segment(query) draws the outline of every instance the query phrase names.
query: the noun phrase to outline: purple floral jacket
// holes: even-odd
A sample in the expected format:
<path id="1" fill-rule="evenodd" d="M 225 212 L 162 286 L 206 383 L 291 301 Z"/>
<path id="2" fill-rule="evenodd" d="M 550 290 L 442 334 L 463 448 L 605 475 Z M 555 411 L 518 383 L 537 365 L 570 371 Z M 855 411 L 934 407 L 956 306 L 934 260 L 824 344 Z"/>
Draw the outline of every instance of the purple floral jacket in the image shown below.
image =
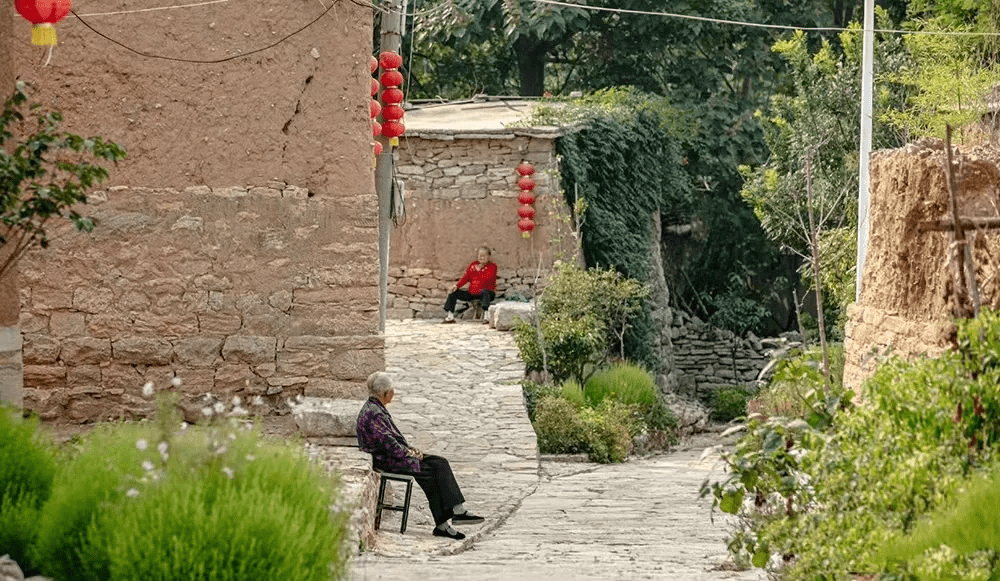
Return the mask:
<path id="1" fill-rule="evenodd" d="M 358 416 L 356 430 L 360 450 L 370 453 L 373 458 L 373 467 L 378 470 L 393 472 L 419 472 L 419 462 L 416 458 L 406 456 L 409 447 L 404 437 L 394 423 L 389 413 L 383 404 L 372 396 L 364 404 Z"/>

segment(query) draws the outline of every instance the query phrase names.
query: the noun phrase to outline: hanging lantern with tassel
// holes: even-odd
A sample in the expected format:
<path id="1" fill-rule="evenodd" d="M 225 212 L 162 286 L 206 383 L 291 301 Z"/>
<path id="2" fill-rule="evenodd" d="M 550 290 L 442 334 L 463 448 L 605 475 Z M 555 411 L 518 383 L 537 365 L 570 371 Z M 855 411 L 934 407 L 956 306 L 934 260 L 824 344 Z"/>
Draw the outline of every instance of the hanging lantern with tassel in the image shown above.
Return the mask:
<path id="1" fill-rule="evenodd" d="M 531 233 L 535 228 L 535 222 L 532 220 L 535 214 L 535 210 L 532 206 L 535 200 L 533 192 L 536 185 L 535 181 L 530 177 L 535 171 L 532 165 L 526 162 L 522 162 L 517 168 L 517 172 L 521 176 L 518 180 L 517 184 L 521 192 L 518 197 L 518 201 L 522 204 L 518 209 L 518 215 L 520 219 L 517 224 L 524 238 L 530 238 Z"/>
<path id="2" fill-rule="evenodd" d="M 15 8 L 20 15 L 34 25 L 32 32 L 32 45 L 53 46 L 57 44 L 57 36 L 54 24 L 61 20 L 71 11 L 71 0 L 15 0 Z"/>

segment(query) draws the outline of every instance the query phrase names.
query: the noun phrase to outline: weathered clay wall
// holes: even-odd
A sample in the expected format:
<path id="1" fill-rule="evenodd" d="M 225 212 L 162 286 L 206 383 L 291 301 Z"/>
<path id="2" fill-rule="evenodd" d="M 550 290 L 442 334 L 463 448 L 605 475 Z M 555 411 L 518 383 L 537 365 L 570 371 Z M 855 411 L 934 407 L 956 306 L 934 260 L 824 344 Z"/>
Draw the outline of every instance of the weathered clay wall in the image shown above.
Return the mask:
<path id="1" fill-rule="evenodd" d="M 476 257 L 476 248 L 484 244 L 492 249 L 492 260 L 498 264 L 498 291 L 501 296 L 514 292 L 528 296 L 534 295 L 536 282 L 542 285 L 555 259 L 572 257 L 572 236 L 567 234 L 568 226 L 558 217 L 565 205 L 552 174 L 556 167 L 553 138 L 500 135 L 490 138 L 444 140 L 415 137 L 406 138 L 401 146 L 398 174 L 406 183 L 406 223 L 392 231 L 389 280 L 390 318 L 440 317 L 447 291 Z M 516 167 L 525 159 L 535 167 L 536 229 L 528 240 L 523 238 L 517 227 L 518 190 Z"/>
<path id="2" fill-rule="evenodd" d="M 949 217 L 949 199 L 944 170 L 946 154 L 941 140 L 928 139 L 899 149 L 876 152 L 871 159 L 871 234 L 860 299 L 849 311 L 845 342 L 846 357 L 845 384 L 857 388 L 873 371 L 879 355 L 889 352 L 905 357 L 937 353 L 944 349 L 947 336 L 944 331 L 953 312 L 951 285 L 952 270 L 947 253 L 952 234 L 941 232 L 921 232 L 918 224 Z M 961 217 L 996 217 L 1000 206 L 1000 151 L 987 147 L 963 149 L 961 173 L 956 174 L 961 194 L 957 198 Z M 969 232 L 983 304 L 1000 305 L 1000 233 L 994 232 Z"/>
<path id="3" fill-rule="evenodd" d="M 93 213 L 100 225 L 92 234 L 79 234 L 64 226 L 50 249 L 35 252 L 22 267 L 21 329 L 24 335 L 25 404 L 47 418 L 65 417 L 75 421 L 143 414 L 150 404 L 138 396 L 146 380 L 165 387 L 173 376 L 180 377 L 187 403 L 200 410 L 199 395 L 209 392 L 222 397 L 240 395 L 246 402 L 259 395 L 269 410 L 282 410 L 286 399 L 297 395 L 360 398 L 368 394 L 362 382 L 370 372 L 384 368 L 383 341 L 376 333 L 378 325 L 376 232 L 365 209 L 375 197 L 310 197 L 305 189 L 273 182 L 254 187 L 212 188 L 197 186 L 182 190 L 115 187 L 92 195 Z M 358 224 L 345 227 L 343 219 Z"/>
<path id="4" fill-rule="evenodd" d="M 22 340 L 17 328 L 18 314 L 16 271 L 0 280 L 0 402 L 5 402 L 20 406 L 22 399 L 22 371 L 21 350 Z M 14 65 L 11 51 L 13 3 L 4 3 L 0 8 L 0 98 L 5 99 L 14 88 Z M 0 249 L 0 261 L 4 260 L 5 254 Z"/>
<path id="5" fill-rule="evenodd" d="M 123 144 L 130 157 L 111 169 L 111 178 L 85 209 L 100 221 L 93 235 L 78 234 L 62 224 L 50 248 L 30 254 L 21 264 L 21 330 L 25 338 L 25 403 L 47 417 L 81 421 L 143 414 L 149 405 L 136 396 L 147 379 L 162 385 L 174 374 L 182 378 L 185 401 L 192 406 L 200 394 L 260 396 L 267 408 L 281 412 L 284 398 L 300 394 L 360 397 L 367 374 L 384 366 L 383 341 L 377 325 L 377 213 L 370 143 L 368 55 L 371 51 L 372 9 L 342 0 L 325 4 L 329 11 L 297 35 L 285 37 L 320 16 L 325 5 L 303 0 L 250 0 L 157 11 L 152 0 L 77 1 L 73 9 L 98 31 L 138 51 L 179 59 L 222 60 L 277 44 L 247 57 L 209 64 L 142 57 L 102 38 L 71 16 L 58 25 L 59 43 L 51 55 L 25 41 L 12 42 L 17 76 L 36 85 L 33 98 L 64 113 L 64 129 L 85 135 L 98 134 Z M 30 39 L 30 25 L 16 18 L 12 37 Z"/>

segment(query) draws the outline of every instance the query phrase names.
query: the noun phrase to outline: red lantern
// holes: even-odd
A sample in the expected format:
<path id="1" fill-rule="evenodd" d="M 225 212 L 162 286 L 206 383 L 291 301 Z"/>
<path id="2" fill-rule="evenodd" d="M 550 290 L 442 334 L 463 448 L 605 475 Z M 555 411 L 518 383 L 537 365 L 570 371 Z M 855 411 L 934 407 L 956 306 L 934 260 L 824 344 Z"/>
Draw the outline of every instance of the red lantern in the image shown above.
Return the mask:
<path id="1" fill-rule="evenodd" d="M 527 176 L 534 175 L 535 171 L 532 165 L 527 162 L 522 162 L 517 168 L 517 172 L 522 176 Z"/>
<path id="2" fill-rule="evenodd" d="M 379 56 L 379 63 L 383 69 L 396 69 L 400 67 L 402 63 L 402 57 L 399 55 L 391 51 L 384 51 Z"/>
<path id="3" fill-rule="evenodd" d="M 403 103 L 404 95 L 400 89 L 393 87 L 389 87 L 384 90 L 381 97 L 383 104 L 387 105 Z"/>
<path id="4" fill-rule="evenodd" d="M 535 181 L 531 178 L 526 176 L 518 179 L 518 187 L 522 190 L 530 191 L 534 189 L 536 185 Z"/>
<path id="5" fill-rule="evenodd" d="M 384 130 L 383 126 L 376 121 L 374 119 L 372 122 L 372 133 L 373 137 L 377 137 L 381 134 L 383 134 Z"/>
<path id="6" fill-rule="evenodd" d="M 382 135 L 390 138 L 402 136 L 406 128 L 402 122 L 395 120 L 386 120 L 382 127 Z"/>
<path id="7" fill-rule="evenodd" d="M 71 0 L 15 0 L 15 8 L 20 15 L 34 25 L 32 32 L 32 44 L 36 45 L 51 46 L 57 44 L 57 34 L 53 25 L 62 19 L 69 13 L 71 6 Z"/>
<path id="8" fill-rule="evenodd" d="M 519 217 L 524 218 L 533 218 L 535 214 L 535 209 L 531 206 L 526 204 L 519 207 L 517 212 Z"/>
<path id="9" fill-rule="evenodd" d="M 370 102 L 370 117 L 374 119 L 382 110 L 382 108 L 378 101 L 373 98 Z"/>
<path id="10" fill-rule="evenodd" d="M 376 141 L 373 146 L 374 150 L 374 154 L 377 155 L 381 154 L 383 150 L 383 147 L 381 143 Z"/>
<path id="11" fill-rule="evenodd" d="M 371 85 L 370 94 L 372 97 L 376 96 L 378 92 L 380 87 L 379 83 L 376 79 L 372 78 L 371 81 Z"/>
<path id="12" fill-rule="evenodd" d="M 370 56 L 370 73 L 375 74 L 379 67 L 379 60 L 374 56 Z"/>
<path id="13" fill-rule="evenodd" d="M 518 227 L 521 232 L 523 237 L 528 238 L 530 237 L 530 232 L 535 229 L 535 223 L 529 218 L 523 218 L 518 221 Z"/>
<path id="14" fill-rule="evenodd" d="M 533 204 L 535 200 L 533 194 L 529 191 L 523 191 L 519 194 L 518 201 L 522 204 Z"/>
<path id="15" fill-rule="evenodd" d="M 402 119 L 404 115 L 404 109 L 398 105 L 394 104 L 387 104 L 382 111 L 383 119 L 388 121 L 391 120 L 395 120 L 397 121 Z"/>
<path id="16" fill-rule="evenodd" d="M 386 70 L 380 77 L 380 81 L 383 86 L 388 87 L 397 87 L 402 85 L 404 80 L 402 75 L 399 71 L 393 70 Z"/>

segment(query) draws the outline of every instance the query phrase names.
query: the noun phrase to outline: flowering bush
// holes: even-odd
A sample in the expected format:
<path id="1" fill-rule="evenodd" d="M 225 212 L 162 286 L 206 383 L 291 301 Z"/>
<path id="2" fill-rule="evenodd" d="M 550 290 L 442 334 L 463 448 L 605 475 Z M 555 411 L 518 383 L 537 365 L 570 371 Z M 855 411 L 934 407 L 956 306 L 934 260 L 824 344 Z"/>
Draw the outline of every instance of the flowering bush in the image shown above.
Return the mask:
<path id="1" fill-rule="evenodd" d="M 42 510 L 35 553 L 46 574 L 61 581 L 90 580 L 228 580 L 287 579 L 324 581 L 343 578 L 346 559 L 344 536 L 347 514 L 331 506 L 336 502 L 337 486 L 323 470 L 309 461 L 300 446 L 267 441 L 248 424 L 225 421 L 206 427 L 186 427 L 171 431 L 162 428 L 170 422 L 161 419 L 171 407 L 168 396 L 161 396 L 157 423 L 104 425 L 97 428 L 78 446 L 71 460 L 58 469 L 51 499 Z"/>

